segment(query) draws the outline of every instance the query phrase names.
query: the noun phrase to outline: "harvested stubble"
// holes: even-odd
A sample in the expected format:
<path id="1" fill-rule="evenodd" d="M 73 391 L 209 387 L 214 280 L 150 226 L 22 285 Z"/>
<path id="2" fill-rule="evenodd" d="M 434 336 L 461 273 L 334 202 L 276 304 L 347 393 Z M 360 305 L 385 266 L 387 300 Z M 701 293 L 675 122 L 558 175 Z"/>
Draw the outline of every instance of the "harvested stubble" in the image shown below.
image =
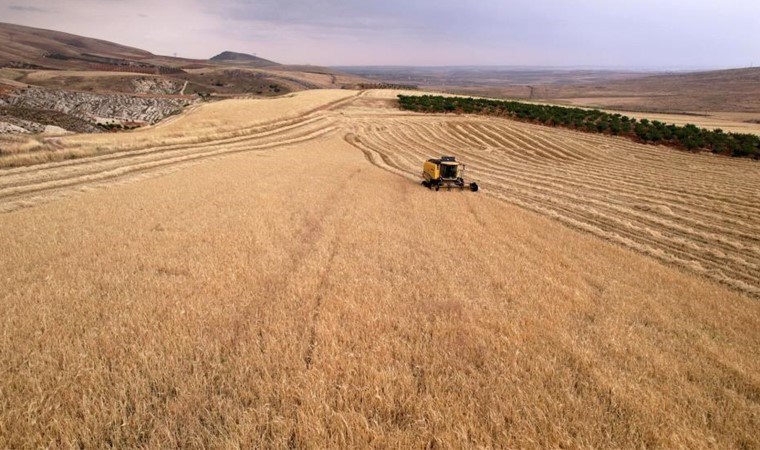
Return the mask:
<path id="1" fill-rule="evenodd" d="M 486 195 L 427 191 L 413 181 L 375 167 L 337 132 L 306 141 L 210 160 L 161 177 L 90 192 L 0 215 L 2 289 L 0 304 L 0 447 L 55 446 L 244 446 L 353 447 L 492 446 L 524 447 L 759 446 L 755 431 L 760 427 L 760 304 L 733 291 Z M 352 117 L 372 109 L 357 103 L 344 109 L 345 117 L 324 113 L 363 140 L 371 138 Z"/>
<path id="2" fill-rule="evenodd" d="M 635 144 L 621 138 L 611 138 L 491 118 L 438 116 L 434 117 L 404 116 L 383 120 L 358 116 L 348 141 L 364 151 L 375 164 L 415 179 L 423 160 L 444 151 L 470 163 L 470 175 L 480 182 L 489 194 L 556 219 L 566 224 L 728 285 L 760 299 L 760 208 L 755 200 L 760 194 L 760 165 L 752 161 L 743 162 L 706 154 L 696 155 L 656 146 Z"/>

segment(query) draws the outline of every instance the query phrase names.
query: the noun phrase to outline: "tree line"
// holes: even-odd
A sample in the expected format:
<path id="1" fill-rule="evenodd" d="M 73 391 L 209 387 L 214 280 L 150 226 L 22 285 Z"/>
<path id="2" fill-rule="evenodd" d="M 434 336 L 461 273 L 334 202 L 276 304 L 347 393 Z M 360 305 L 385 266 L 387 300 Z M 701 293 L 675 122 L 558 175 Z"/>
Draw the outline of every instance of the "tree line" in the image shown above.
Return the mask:
<path id="1" fill-rule="evenodd" d="M 694 151 L 707 150 L 717 154 L 760 159 L 760 139 L 757 135 L 727 132 L 718 129 L 712 130 L 701 128 L 691 124 L 680 126 L 647 119 L 637 119 L 620 114 L 607 113 L 599 110 L 526 103 L 521 102 L 459 97 L 450 97 L 426 95 L 422 96 L 398 95 L 401 109 L 418 112 L 433 113 L 455 113 L 478 114 L 506 117 L 527 122 L 567 128 L 587 132 L 629 137 L 640 142 L 652 144 L 661 144 Z"/>
<path id="2" fill-rule="evenodd" d="M 377 89 L 407 90 L 417 90 L 420 88 L 415 85 L 411 85 L 388 83 L 358 83 L 357 87 L 362 90 Z"/>

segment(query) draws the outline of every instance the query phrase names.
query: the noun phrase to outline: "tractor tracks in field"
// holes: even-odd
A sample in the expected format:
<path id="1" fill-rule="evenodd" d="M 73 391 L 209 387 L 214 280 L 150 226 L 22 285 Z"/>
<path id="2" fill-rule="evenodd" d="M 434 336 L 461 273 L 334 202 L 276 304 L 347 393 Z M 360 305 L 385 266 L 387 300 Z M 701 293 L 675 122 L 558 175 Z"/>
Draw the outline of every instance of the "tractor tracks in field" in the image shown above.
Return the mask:
<path id="1" fill-rule="evenodd" d="M 332 233 L 319 233 L 323 235 L 327 234 L 326 257 L 324 263 L 319 265 L 317 277 L 318 281 L 313 291 L 313 300 L 306 302 L 312 305 L 309 319 L 307 323 L 306 344 L 303 353 L 303 361 L 307 370 L 312 368 L 318 343 L 318 325 L 320 321 L 326 297 L 325 291 L 328 285 L 329 277 L 338 253 L 338 248 L 344 227 L 339 221 L 345 216 L 341 212 L 341 207 L 350 209 L 350 204 L 340 203 L 339 199 L 349 185 L 359 174 L 360 170 L 352 173 L 338 186 L 332 192 L 325 203 L 332 205 L 323 214 L 320 230 L 325 230 L 329 218 L 337 218 L 337 221 L 333 221 L 335 228 Z M 316 255 L 316 241 L 309 252 Z"/>
<path id="2" fill-rule="evenodd" d="M 490 118 L 400 113 L 392 108 L 378 109 L 365 91 L 312 108 L 295 116 L 222 131 L 207 139 L 187 138 L 158 144 L 138 141 L 127 148 L 78 159 L 0 170 L 0 212 L 5 212 L 96 187 L 107 186 L 174 171 L 200 161 L 243 152 L 260 152 L 300 143 L 339 133 L 347 143 L 358 149 L 371 164 L 413 181 L 418 181 L 423 160 L 448 152 L 468 163 L 467 174 L 481 185 L 483 193 L 552 218 L 566 225 L 722 283 L 760 299 L 760 172 L 753 162 L 693 154 L 639 144 L 625 140 Z M 303 359 L 311 366 L 316 331 L 311 332 L 314 336 Z M 311 322 L 318 322 L 321 299 L 316 298 L 316 312 Z"/>
<path id="3" fill-rule="evenodd" d="M 760 195 L 760 172 L 752 162 L 683 153 L 622 140 L 493 119 L 409 115 L 405 118 L 359 118 L 344 139 L 362 152 L 371 164 L 417 181 L 422 161 L 447 151 L 467 162 L 469 175 L 481 184 L 486 194 L 557 220 L 564 224 L 722 283 L 756 298 L 760 297 L 760 206 L 755 201 Z"/>
<path id="4" fill-rule="evenodd" d="M 322 308 L 325 297 L 324 290 L 327 283 L 327 275 L 332 265 L 336 254 L 334 241 L 331 245 L 331 250 L 328 259 L 324 265 L 321 273 L 319 277 L 319 283 L 316 288 L 315 293 L 314 305 L 308 323 L 308 340 L 304 353 L 303 360 L 307 370 L 311 369 L 314 359 L 315 350 L 317 345 L 317 326 L 320 320 L 322 312 Z"/>

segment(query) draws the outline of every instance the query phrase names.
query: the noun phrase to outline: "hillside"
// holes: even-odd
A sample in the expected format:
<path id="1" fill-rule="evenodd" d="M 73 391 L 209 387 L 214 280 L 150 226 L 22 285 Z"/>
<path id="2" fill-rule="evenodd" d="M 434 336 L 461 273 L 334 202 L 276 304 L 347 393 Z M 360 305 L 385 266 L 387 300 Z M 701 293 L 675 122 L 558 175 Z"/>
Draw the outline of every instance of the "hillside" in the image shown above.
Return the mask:
<path id="1" fill-rule="evenodd" d="M 225 51 L 211 58 L 210 61 L 224 63 L 243 64 L 250 67 L 266 67 L 277 66 L 280 64 L 253 55 L 228 51 Z"/>
<path id="2" fill-rule="evenodd" d="M 208 60 L 197 60 L 155 55 L 150 52 L 105 41 L 66 33 L 4 23 L 0 25 L 0 133 L 38 133 L 44 130 L 68 131 L 75 132 L 112 130 L 152 124 L 181 111 L 184 107 L 200 101 L 209 101 L 242 95 L 254 97 L 273 97 L 307 89 L 339 88 L 354 86 L 363 82 L 362 78 L 319 67 L 305 66 L 284 66 L 269 60 L 242 53 L 224 52 Z"/>
<path id="3" fill-rule="evenodd" d="M 540 92 L 534 98 L 563 99 L 570 103 L 598 106 L 615 109 L 698 112 L 718 111 L 744 113 L 760 113 L 760 68 L 744 68 L 727 70 L 687 73 L 676 73 L 642 77 L 599 84 L 591 84 L 554 87 L 546 87 L 545 92 Z"/>
<path id="4" fill-rule="evenodd" d="M 567 73 L 567 77 L 558 76 L 549 82 L 544 82 L 538 77 L 526 83 L 505 81 L 501 84 L 472 82 L 468 85 L 449 85 L 444 88 L 451 92 L 463 94 L 540 100 L 617 110 L 648 112 L 672 112 L 709 115 L 727 119 L 760 120 L 760 68 L 737 69 L 684 73 L 669 73 L 653 75 L 641 74 L 628 74 L 618 79 L 612 77 L 587 80 Z"/>
<path id="5" fill-rule="evenodd" d="M 126 62 L 131 61 L 135 62 L 155 57 L 152 53 L 135 48 L 121 45 L 98 39 L 84 37 L 62 32 L 41 29 L 0 22 L 0 66 L 10 66 L 22 68 L 50 68 L 61 69 L 88 68 L 97 63 L 107 64 L 109 60 Z"/>
<path id="6" fill-rule="evenodd" d="M 553 68 L 507 67 L 339 67 L 344 71 L 382 82 L 417 85 L 424 89 L 467 95 L 503 98 L 528 99 L 628 111 L 667 113 L 671 112 L 707 115 L 725 120 L 760 121 L 760 68 L 752 68 L 694 72 L 657 73 L 616 70 L 584 70 Z"/>

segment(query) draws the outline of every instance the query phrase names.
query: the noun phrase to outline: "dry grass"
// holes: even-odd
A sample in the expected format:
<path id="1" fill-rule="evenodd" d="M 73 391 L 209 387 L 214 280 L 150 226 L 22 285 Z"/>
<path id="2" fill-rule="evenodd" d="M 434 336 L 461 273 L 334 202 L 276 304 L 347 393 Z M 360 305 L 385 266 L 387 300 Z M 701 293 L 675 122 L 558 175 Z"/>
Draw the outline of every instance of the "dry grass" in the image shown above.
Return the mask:
<path id="1" fill-rule="evenodd" d="M 622 138 L 612 138 L 492 118 L 446 116 L 430 117 L 409 115 L 383 120 L 357 113 L 353 133 L 348 140 L 366 153 L 375 164 L 417 180 L 423 160 L 444 150 L 471 163 L 471 175 L 485 186 L 489 194 L 558 220 L 568 225 L 724 283 L 760 299 L 760 208 L 753 200 L 759 194 L 760 176 L 757 163 L 704 154 L 695 155 L 662 147 L 636 144 Z"/>
<path id="2" fill-rule="evenodd" d="M 712 129 L 719 128 L 727 132 L 760 134 L 760 125 L 755 121 L 760 119 L 760 106 L 739 111 L 727 110 L 721 110 L 698 104 L 691 109 L 665 108 L 646 108 L 651 97 L 643 96 L 637 97 L 633 96 L 619 97 L 602 96 L 580 97 L 549 97 L 539 100 L 527 98 L 528 88 L 524 86 L 506 88 L 488 88 L 480 87 L 464 88 L 442 87 L 453 95 L 461 95 L 479 97 L 494 98 L 518 99 L 522 102 L 586 108 L 600 108 L 612 114 L 617 113 L 640 119 L 656 120 L 677 125 L 693 124 L 703 128 Z M 715 94 L 724 98 L 734 95 L 722 92 Z M 430 95 L 442 95 L 434 90 L 428 90 Z M 413 92 L 407 95 L 419 95 L 419 92 Z"/>
<path id="3" fill-rule="evenodd" d="M 674 112 L 705 113 L 719 120 L 728 118 L 734 114 L 752 114 L 756 119 L 760 110 L 760 91 L 757 87 L 760 80 L 760 68 L 744 68 L 692 73 L 674 73 L 649 76 L 620 73 L 595 74 L 592 78 L 586 78 L 587 74 L 582 74 L 542 72 L 547 79 L 541 79 L 534 74 L 524 79 L 510 79 L 511 74 L 507 72 L 498 77 L 486 72 L 468 73 L 459 85 L 450 81 L 430 85 L 428 81 L 421 83 L 435 89 L 469 95 L 493 96 L 505 98 L 542 99 L 546 101 L 616 110 L 648 112 Z"/>
<path id="4" fill-rule="evenodd" d="M 493 154 L 518 164 L 509 149 L 477 152 L 468 139 L 481 139 L 489 123 L 474 121 L 443 128 L 439 117 L 420 119 L 384 107 L 388 102 L 378 93 L 304 115 L 303 121 L 255 133 L 234 144 L 209 142 L 192 150 L 205 157 L 235 145 L 240 153 L 189 167 L 180 172 L 42 204 L 35 200 L 129 178 L 130 172 L 103 179 L 105 156 L 3 172 L 0 205 L 24 199 L 35 206 L 0 215 L 0 236 L 7 236 L 0 259 L 0 331 L 0 447 L 195 447 L 426 447 L 757 447 L 760 414 L 760 304 L 733 291 L 507 203 L 520 198 L 515 184 L 495 182 Z M 407 134 L 407 147 L 425 148 L 421 137 L 441 128 L 459 135 L 456 147 L 485 186 L 483 193 L 429 192 L 400 174 L 419 157 L 387 144 L 380 170 L 343 138 L 350 132 L 368 146 Z M 558 176 L 558 146 L 550 140 L 540 145 L 523 143 L 526 171 L 545 153 L 545 177 Z M 590 169 L 607 162 L 601 148 L 619 141 L 587 142 L 600 160 L 583 160 L 589 171 L 563 183 L 589 182 L 599 176 Z M 608 179 L 611 201 L 625 192 L 610 167 Z M 578 137 L 559 134 L 566 152 L 580 152 Z M 157 173 L 189 161 L 179 158 L 137 173 Z M 507 135 L 511 139 L 538 139 L 532 127 Z M 535 182 L 536 190 L 546 181 L 539 172 L 526 172 Z M 124 155 L 123 165 L 130 168 L 142 155 Z M 626 150 L 648 161 L 648 152 L 634 146 Z M 666 161 L 650 161 L 653 176 Z M 470 127 L 469 138 L 457 132 L 457 126 Z"/>
<path id="5" fill-rule="evenodd" d="M 627 110 L 604 109 L 611 113 L 618 113 L 639 119 L 657 120 L 665 123 L 681 125 L 693 124 L 705 129 L 721 129 L 726 132 L 760 134 L 760 124 L 749 122 L 754 119 L 760 119 L 760 113 L 707 111 L 701 111 L 695 114 L 660 113 L 654 112 L 638 112 Z M 597 105 L 590 99 L 572 99 L 572 101 L 560 102 L 582 107 L 591 107 Z M 617 108 L 625 107 L 625 103 L 621 103 Z"/>
<path id="6" fill-rule="evenodd" d="M 357 92 L 338 90 L 316 90 L 276 99 L 234 100 L 206 104 L 199 108 L 192 108 L 181 116 L 165 120 L 157 125 L 129 132 L 121 133 L 117 136 L 110 134 L 82 134 L 55 141 L 57 145 L 48 145 L 36 148 L 32 151 L 27 151 L 26 142 L 5 142 L 0 153 L 0 168 L 22 167 L 45 162 L 58 162 L 86 157 L 109 155 L 120 152 L 122 158 L 134 153 L 158 152 L 170 149 L 192 147 L 218 147 L 232 140 L 241 140 L 259 135 L 264 132 L 275 131 L 288 124 L 303 121 L 305 116 L 335 105 L 353 96 Z"/>
<path id="7" fill-rule="evenodd" d="M 30 137 L 29 135 L 19 134 L 10 134 L 3 137 L 2 141 L 3 145 L 0 155 L 17 154 L 23 154 L 40 151 L 44 146 L 43 142 L 39 136 Z"/>
<path id="8" fill-rule="evenodd" d="M 69 78 L 73 77 L 86 78 L 110 78 L 135 77 L 151 77 L 153 76 L 137 72 L 118 72 L 98 71 L 76 70 L 36 70 L 32 71 L 28 71 L 28 75 L 23 80 L 33 85 L 35 82 Z"/>
<path id="9" fill-rule="evenodd" d="M 556 88 L 547 85 L 546 94 L 552 98 L 562 98 L 574 103 L 576 99 L 587 102 L 592 97 L 596 98 L 594 104 L 607 108 L 633 108 L 638 110 L 683 111 L 725 111 L 757 113 L 760 109 L 760 93 L 757 88 L 760 77 L 760 70 L 756 68 L 745 68 L 708 72 L 671 74 L 630 79 L 592 85 L 568 85 Z"/>
<path id="10" fill-rule="evenodd" d="M 751 122 L 755 118 L 760 118 L 760 113 L 742 112 L 730 112 L 706 110 L 700 110 L 694 113 L 676 113 L 648 112 L 644 109 L 625 109 L 623 104 L 615 107 L 603 108 L 604 111 L 613 114 L 617 113 L 639 119 L 657 120 L 669 124 L 674 124 L 682 126 L 689 124 L 693 124 L 705 129 L 721 129 L 726 132 L 760 134 L 760 124 Z M 586 99 L 562 99 L 546 101 L 527 100 L 531 103 L 578 107 L 583 108 L 597 108 L 601 106 L 594 103 L 594 98 Z"/>
<path id="11" fill-rule="evenodd" d="M 369 81 L 364 78 L 320 67 L 300 66 L 278 66 L 261 70 L 259 71 L 277 78 L 290 79 L 296 82 L 328 89 L 333 88 L 338 88 L 343 85 L 355 85 Z"/>

